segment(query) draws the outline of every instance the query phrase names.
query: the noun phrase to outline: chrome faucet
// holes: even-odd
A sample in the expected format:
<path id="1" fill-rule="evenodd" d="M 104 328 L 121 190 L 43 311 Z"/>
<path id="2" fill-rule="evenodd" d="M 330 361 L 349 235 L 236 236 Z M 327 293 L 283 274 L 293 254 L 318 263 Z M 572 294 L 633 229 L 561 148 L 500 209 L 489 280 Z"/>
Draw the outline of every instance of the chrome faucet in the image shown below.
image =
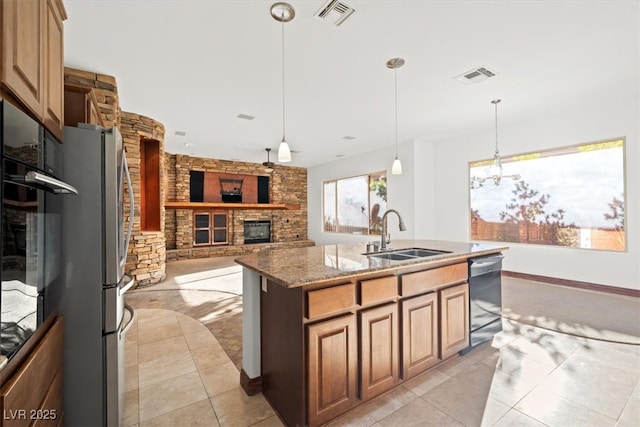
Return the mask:
<path id="1" fill-rule="evenodd" d="M 382 232 L 380 250 L 382 251 L 387 249 L 387 243 L 390 243 L 390 238 L 387 242 L 387 234 L 386 217 L 389 213 L 393 212 L 398 216 L 399 222 L 399 231 L 406 231 L 407 229 L 405 224 L 401 216 L 397 211 L 393 209 L 388 209 L 383 215 L 381 220 L 382 226 L 381 234 Z"/>

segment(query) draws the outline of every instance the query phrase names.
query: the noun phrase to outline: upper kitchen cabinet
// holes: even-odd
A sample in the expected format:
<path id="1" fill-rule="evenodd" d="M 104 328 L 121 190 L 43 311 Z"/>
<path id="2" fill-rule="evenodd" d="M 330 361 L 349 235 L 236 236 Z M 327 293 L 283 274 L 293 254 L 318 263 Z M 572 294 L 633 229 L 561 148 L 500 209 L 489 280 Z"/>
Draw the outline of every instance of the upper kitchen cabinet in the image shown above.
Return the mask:
<path id="1" fill-rule="evenodd" d="M 0 0 L 0 20 L 2 24 L 2 36 L 0 66 L 0 82 L 3 91 L 7 92 L 40 120 L 51 133 L 61 140 L 63 133 L 63 114 L 64 110 L 63 79 L 63 22 L 67 17 L 61 0 Z"/>

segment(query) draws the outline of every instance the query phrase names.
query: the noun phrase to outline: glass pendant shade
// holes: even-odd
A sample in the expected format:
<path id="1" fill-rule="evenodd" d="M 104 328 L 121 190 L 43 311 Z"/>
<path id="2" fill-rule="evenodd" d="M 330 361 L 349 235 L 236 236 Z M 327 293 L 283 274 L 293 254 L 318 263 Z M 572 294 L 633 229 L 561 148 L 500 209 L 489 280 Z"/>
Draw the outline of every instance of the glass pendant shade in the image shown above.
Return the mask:
<path id="1" fill-rule="evenodd" d="M 489 168 L 489 173 L 488 171 L 489 178 L 493 178 L 494 180 L 497 178 L 501 178 L 502 176 L 502 167 L 499 155 L 495 153 L 493 161 L 490 167 Z"/>
<path id="2" fill-rule="evenodd" d="M 290 162 L 291 162 L 292 158 L 291 157 L 291 152 L 288 143 L 283 139 L 280 144 L 278 150 L 278 161 L 283 163 Z"/>
<path id="3" fill-rule="evenodd" d="M 392 165 L 392 174 L 396 175 L 401 174 L 402 174 L 402 165 L 400 160 L 396 157 Z"/>

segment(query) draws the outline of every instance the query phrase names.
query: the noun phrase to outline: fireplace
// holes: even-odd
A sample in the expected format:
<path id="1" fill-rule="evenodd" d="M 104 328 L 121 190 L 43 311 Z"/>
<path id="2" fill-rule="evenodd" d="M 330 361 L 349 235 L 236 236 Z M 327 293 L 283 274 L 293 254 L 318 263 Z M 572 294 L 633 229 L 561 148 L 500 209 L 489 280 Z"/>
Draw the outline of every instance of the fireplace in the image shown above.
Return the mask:
<path id="1" fill-rule="evenodd" d="M 255 220 L 253 221 L 244 221 L 244 243 L 247 244 L 262 243 L 266 243 L 270 242 L 271 238 L 271 220 Z"/>

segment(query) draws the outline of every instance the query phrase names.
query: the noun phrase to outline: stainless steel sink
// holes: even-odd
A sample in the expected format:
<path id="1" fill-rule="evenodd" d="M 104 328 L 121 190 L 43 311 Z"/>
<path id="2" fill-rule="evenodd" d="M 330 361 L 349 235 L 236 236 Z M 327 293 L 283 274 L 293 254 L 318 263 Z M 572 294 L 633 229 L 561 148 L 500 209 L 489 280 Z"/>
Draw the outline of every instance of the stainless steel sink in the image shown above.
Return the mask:
<path id="1" fill-rule="evenodd" d="M 445 254 L 451 252 L 445 251 L 433 250 L 429 249 L 417 248 L 411 248 L 409 249 L 404 249 L 392 251 L 388 251 L 375 253 L 368 253 L 365 255 L 372 257 L 391 260 L 400 261 L 430 257 Z"/>

